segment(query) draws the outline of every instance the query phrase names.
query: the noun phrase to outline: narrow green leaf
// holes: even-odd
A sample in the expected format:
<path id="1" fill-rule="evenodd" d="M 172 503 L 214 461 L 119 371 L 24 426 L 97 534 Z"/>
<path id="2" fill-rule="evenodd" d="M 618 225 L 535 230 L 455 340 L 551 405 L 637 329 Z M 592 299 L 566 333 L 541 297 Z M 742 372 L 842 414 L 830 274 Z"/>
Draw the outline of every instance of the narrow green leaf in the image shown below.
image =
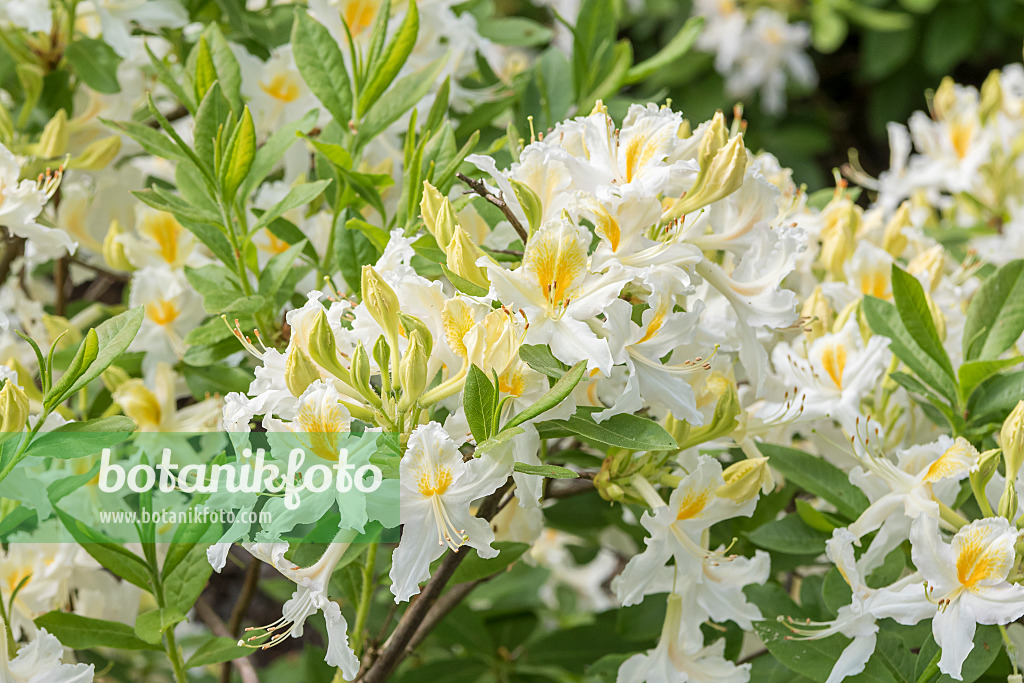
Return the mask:
<path id="1" fill-rule="evenodd" d="M 1003 266 L 985 281 L 972 299 L 967 311 L 963 334 L 963 351 L 965 359 L 995 359 L 1014 344 L 1024 330 L 1024 260 L 1015 260 Z"/>
<path id="2" fill-rule="evenodd" d="M 598 409 L 581 407 L 576 414 L 565 420 L 543 422 L 538 425 L 542 438 L 551 438 L 576 435 L 583 439 L 600 445 L 617 447 L 633 451 L 655 451 L 676 449 L 678 445 L 672 436 L 659 424 L 649 419 L 629 414 L 619 414 L 598 424 L 593 421 L 592 414 Z"/>
<path id="3" fill-rule="evenodd" d="M 68 45 L 64 55 L 68 63 L 83 82 L 92 89 L 100 93 L 109 94 L 119 93 L 120 87 L 117 78 L 117 71 L 122 59 L 113 49 L 102 40 L 90 38 L 81 38 Z"/>
<path id="4" fill-rule="evenodd" d="M 358 110 L 361 116 L 380 97 L 394 80 L 401 68 L 405 64 L 415 45 L 419 26 L 419 14 L 416 0 L 409 0 L 406 16 L 394 37 L 384 50 L 385 58 L 377 63 L 359 97 Z"/>
<path id="5" fill-rule="evenodd" d="M 57 637 L 63 646 L 79 650 L 84 650 L 105 647 L 126 650 L 163 650 L 161 646 L 146 642 L 136 636 L 132 627 L 122 623 L 86 617 L 67 612 L 53 611 L 36 618 L 35 624 Z"/>
<path id="6" fill-rule="evenodd" d="M 475 441 L 480 444 L 485 441 L 491 436 L 494 420 L 494 415 L 498 405 L 498 393 L 491 379 L 476 365 L 472 365 L 469 369 L 463 392 L 463 404 L 467 420 Z"/>
<path id="7" fill-rule="evenodd" d="M 820 497 L 835 506 L 839 513 L 852 520 L 857 518 L 868 506 L 870 502 L 861 490 L 851 483 L 847 474 L 822 458 L 788 447 L 760 442 L 757 447 L 767 457 L 770 465 L 790 481 L 806 491 Z"/>
<path id="8" fill-rule="evenodd" d="M 297 67 L 312 92 L 342 128 L 347 128 L 352 108 L 352 96 L 350 80 L 341 52 L 336 42 L 325 27 L 310 17 L 303 8 L 297 8 L 291 36 L 291 42 Z"/>
<path id="9" fill-rule="evenodd" d="M 135 431 L 136 425 L 132 420 L 124 416 L 111 416 L 82 422 L 70 422 L 51 431 L 37 435 L 25 453 L 37 457 L 51 457 L 59 459 L 72 459 L 96 454 L 125 440 Z"/>
<path id="10" fill-rule="evenodd" d="M 254 650 L 237 645 L 237 639 L 225 637 L 214 637 L 203 643 L 192 655 L 185 664 L 186 670 L 225 662 L 251 655 Z"/>
<path id="11" fill-rule="evenodd" d="M 514 471 L 522 473 L 558 479 L 570 479 L 579 477 L 578 473 L 570 469 L 553 465 L 532 465 L 520 462 L 514 463 Z"/>
<path id="12" fill-rule="evenodd" d="M 627 73 L 625 83 L 631 84 L 643 81 L 659 71 L 670 67 L 689 52 L 703 28 L 704 22 L 704 17 L 695 16 L 688 19 L 674 37 L 655 54 L 651 57 L 630 68 Z"/>
<path id="13" fill-rule="evenodd" d="M 512 418 L 504 427 L 506 429 L 515 427 L 539 416 L 560 404 L 569 395 L 582 379 L 586 371 L 587 361 L 579 361 L 558 379 L 552 387 L 533 404 Z"/>
<path id="14" fill-rule="evenodd" d="M 255 158 L 256 146 L 256 140 L 254 124 L 249 108 L 245 107 L 240 121 L 230 141 L 220 174 L 222 189 L 227 200 L 232 201 L 238 189 L 247 176 Z"/>
<path id="15" fill-rule="evenodd" d="M 134 628 L 134 633 L 139 639 L 154 645 L 161 645 L 163 638 L 163 633 L 178 623 L 185 620 L 185 615 L 177 609 L 159 608 L 138 614 Z"/>
<path id="16" fill-rule="evenodd" d="M 365 143 L 378 135 L 400 118 L 411 108 L 424 97 L 436 81 L 437 77 L 444 66 L 447 56 L 440 58 L 418 71 L 403 77 L 369 107 L 358 129 L 359 138 Z"/>

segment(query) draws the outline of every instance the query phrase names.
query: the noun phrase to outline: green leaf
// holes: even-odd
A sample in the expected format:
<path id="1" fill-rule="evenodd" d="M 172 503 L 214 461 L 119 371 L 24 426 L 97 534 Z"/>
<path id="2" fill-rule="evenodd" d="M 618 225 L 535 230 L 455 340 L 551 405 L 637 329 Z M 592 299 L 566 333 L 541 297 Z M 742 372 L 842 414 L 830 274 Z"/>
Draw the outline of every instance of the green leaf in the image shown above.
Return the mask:
<path id="1" fill-rule="evenodd" d="M 374 138 L 396 121 L 425 96 L 435 82 L 445 63 L 447 57 L 442 57 L 422 69 L 400 79 L 386 93 L 370 106 L 358 128 L 358 136 L 364 143 Z"/>
<path id="2" fill-rule="evenodd" d="M 310 203 L 323 192 L 332 181 L 330 178 L 296 185 L 290 188 L 286 196 L 265 211 L 251 228 L 252 232 L 256 232 L 287 212 Z"/>
<path id="3" fill-rule="evenodd" d="M 446 277 L 457 290 L 471 296 L 486 296 L 488 292 L 487 289 L 470 281 L 465 279 L 453 272 L 443 263 L 439 262 L 439 266 Z"/>
<path id="4" fill-rule="evenodd" d="M 806 491 L 820 497 L 833 505 L 839 513 L 851 520 L 856 519 L 868 506 L 870 502 L 863 492 L 849 481 L 848 475 L 822 458 L 788 447 L 763 443 L 759 443 L 758 448 L 769 460 L 769 464 L 789 481 Z"/>
<path id="5" fill-rule="evenodd" d="M 553 465 L 532 465 L 519 462 L 514 463 L 514 471 L 522 473 L 557 479 L 568 479 L 579 478 L 579 474 L 576 472 L 567 468 Z"/>
<path id="6" fill-rule="evenodd" d="M 798 515 L 792 515 L 768 523 L 746 533 L 747 538 L 756 545 L 767 550 L 790 555 L 814 555 L 823 553 L 825 549 L 825 544 L 831 534 L 813 529 L 805 524 Z"/>
<path id="7" fill-rule="evenodd" d="M 297 8 L 291 36 L 291 43 L 297 68 L 311 91 L 340 125 L 346 129 L 351 116 L 352 102 L 351 85 L 342 54 L 336 42 L 325 27 L 313 19 L 302 8 Z"/>
<path id="8" fill-rule="evenodd" d="M 932 75 L 937 76 L 948 73 L 951 69 L 974 51 L 985 26 L 985 7 L 976 3 L 948 3 L 942 3 L 930 13 L 925 27 L 923 43 L 919 49 L 925 67 Z"/>
<path id="9" fill-rule="evenodd" d="M 147 564 L 140 558 L 103 534 L 89 527 L 82 522 L 54 506 L 55 512 L 74 539 L 95 559 L 103 566 L 116 575 L 151 593 L 151 575 Z"/>
<path id="10" fill-rule="evenodd" d="M 549 348 L 545 345 L 528 345 L 524 344 L 519 347 L 519 357 L 533 369 L 555 379 L 559 379 L 565 375 L 567 367 L 554 357 Z"/>
<path id="11" fill-rule="evenodd" d="M 184 270 L 186 278 L 191 286 L 203 297 L 203 306 L 207 313 L 214 314 L 219 314 L 224 311 L 241 296 L 242 292 L 233 272 L 229 270 L 224 266 L 216 264 L 208 264 L 200 267 L 185 266 Z"/>
<path id="12" fill-rule="evenodd" d="M 496 557 L 487 559 L 480 558 L 474 549 L 458 567 L 451 578 L 451 584 L 473 581 L 478 581 L 489 577 L 503 570 L 514 562 L 529 548 L 529 544 L 503 541 L 505 542 L 494 542 L 491 546 L 500 552 Z"/>
<path id="13" fill-rule="evenodd" d="M 256 187 L 265 179 L 296 141 L 298 135 L 308 133 L 316 124 L 316 110 L 311 110 L 299 119 L 283 126 L 274 132 L 257 151 L 248 176 L 239 190 L 240 196 L 248 198 Z"/>
<path id="14" fill-rule="evenodd" d="M 34 619 L 37 626 L 45 629 L 60 640 L 61 644 L 72 649 L 83 650 L 107 647 L 125 650 L 164 650 L 161 646 L 145 642 L 136 636 L 132 627 L 122 623 L 86 617 L 67 612 L 53 611 Z"/>
<path id="15" fill-rule="evenodd" d="M 653 56 L 635 65 L 627 71 L 625 83 L 632 84 L 645 80 L 658 72 L 670 67 L 689 52 L 703 28 L 704 22 L 704 17 L 695 16 L 688 19 L 672 39 Z"/>
<path id="16" fill-rule="evenodd" d="M 1024 394 L 1024 371 L 1019 371 L 993 376 L 981 383 L 971 395 L 968 402 L 967 410 L 971 423 L 1001 423 Z"/>
<path id="17" fill-rule="evenodd" d="M 419 14 L 416 0 L 409 0 L 407 12 L 402 24 L 392 40 L 384 50 L 385 58 L 375 64 L 373 72 L 360 94 L 358 109 L 361 115 L 380 97 L 394 80 L 401 68 L 405 64 L 415 45 L 419 26 Z"/>
<path id="18" fill-rule="evenodd" d="M 468 372 L 463 393 L 463 404 L 468 424 L 476 442 L 481 444 L 492 435 L 495 415 L 498 407 L 498 391 L 491 379 L 479 368 L 475 365 L 471 365 Z"/>
<path id="19" fill-rule="evenodd" d="M 226 125 L 231 115 L 230 103 L 224 96 L 219 83 L 214 83 L 205 93 L 196 112 L 193 136 L 196 152 L 200 158 L 212 164 L 215 157 L 216 139 L 222 126 Z"/>
<path id="20" fill-rule="evenodd" d="M 510 16 L 506 17 L 494 18 L 480 24 L 479 29 L 480 35 L 497 44 L 510 46 L 527 47 L 542 46 L 550 42 L 554 34 L 552 30 L 542 24 L 525 17 Z"/>
<path id="21" fill-rule="evenodd" d="M 239 65 L 232 51 L 219 26 L 216 22 L 210 22 L 203 35 L 208 37 L 208 42 L 217 78 L 223 92 L 233 111 L 240 112 L 243 107 L 241 92 L 241 86 L 242 80 Z"/>
<path id="22" fill-rule="evenodd" d="M 38 457 L 51 457 L 59 459 L 72 459 L 96 454 L 104 449 L 120 443 L 129 437 L 136 428 L 135 422 L 125 416 L 111 416 L 82 422 L 70 422 L 51 431 L 38 434 L 27 450 L 25 454 Z"/>
<path id="23" fill-rule="evenodd" d="M 148 153 L 157 157 L 173 161 L 180 161 L 187 158 L 170 139 L 151 127 L 143 124 L 131 121 L 112 121 L 100 118 L 104 124 L 122 132 L 136 142 Z"/>
<path id="24" fill-rule="evenodd" d="M 81 38 L 68 45 L 64 55 L 67 62 L 75 71 L 81 80 L 90 88 L 98 92 L 108 94 L 118 93 L 120 89 L 117 79 L 117 73 L 118 67 L 122 60 L 112 48 L 102 40 L 90 38 Z"/>
<path id="25" fill-rule="evenodd" d="M 890 338 L 890 350 L 922 380 L 934 388 L 951 403 L 956 400 L 957 390 L 951 371 L 947 373 L 944 367 L 924 350 L 906 328 L 895 305 L 867 295 L 862 301 L 862 307 L 869 325 L 874 333 Z"/>
<path id="26" fill-rule="evenodd" d="M 217 81 L 217 73 L 208 44 L 205 37 L 201 36 L 195 48 L 195 69 L 193 79 L 196 101 L 202 101 L 210 88 Z"/>
<path id="27" fill-rule="evenodd" d="M 831 534 L 831 532 L 842 524 L 828 519 L 828 515 L 816 509 L 804 499 L 796 499 L 795 504 L 797 513 L 801 520 L 809 527 L 815 530 Z"/>
<path id="28" fill-rule="evenodd" d="M 671 435 L 659 424 L 649 419 L 629 414 L 618 414 L 598 424 L 593 420 L 592 415 L 597 409 L 581 407 L 576 413 L 567 420 L 549 421 L 537 425 L 543 438 L 576 435 L 585 440 L 601 445 L 622 448 L 633 451 L 648 451 L 671 450 L 677 448 L 677 444 Z"/>
<path id="29" fill-rule="evenodd" d="M 958 378 L 962 398 L 966 399 L 982 382 L 1005 368 L 1020 364 L 1024 358 L 1017 356 L 1012 358 L 997 360 L 984 360 L 968 361 L 962 364 L 958 370 Z"/>
<path id="30" fill-rule="evenodd" d="M 151 644 L 158 645 L 162 643 L 164 632 L 178 623 L 185 620 L 185 615 L 178 610 L 165 608 L 159 608 L 142 613 L 137 616 L 134 628 L 135 635 L 140 639 Z"/>
<path id="31" fill-rule="evenodd" d="M 379 256 L 378 250 L 362 232 L 352 227 L 356 218 L 344 223 L 339 220 L 335 226 L 334 245 L 334 257 L 338 268 L 351 292 L 358 292 L 360 288 L 361 271 L 363 266 L 376 262 Z"/>
<path id="32" fill-rule="evenodd" d="M 193 654 L 185 664 L 185 669 L 191 669 L 229 661 L 247 656 L 254 651 L 250 648 L 246 648 L 238 645 L 236 639 L 225 637 L 214 637 L 203 643 Z"/>
<path id="33" fill-rule="evenodd" d="M 258 286 L 258 291 L 261 296 L 270 301 L 274 301 L 282 285 L 293 269 L 296 260 L 306 245 L 306 241 L 304 240 L 290 246 L 287 250 L 271 258 L 260 274 Z"/>
<path id="34" fill-rule="evenodd" d="M 254 161 L 256 149 L 256 140 L 254 124 L 249 108 L 245 107 L 240 121 L 231 138 L 220 171 L 221 184 L 225 199 L 229 202 L 233 200 L 238 189 L 247 176 Z"/>
<path id="35" fill-rule="evenodd" d="M 210 546 L 203 544 L 196 544 L 191 546 L 188 552 L 184 557 L 169 573 L 165 573 L 163 584 L 166 607 L 187 613 L 192 608 L 202 592 L 212 572 L 212 568 L 207 558 L 206 550 Z"/>
<path id="36" fill-rule="evenodd" d="M 966 360 L 995 359 L 1012 346 L 1024 331 L 1024 260 L 1015 260 L 1005 265 L 989 277 L 973 297 L 967 310 L 963 334 L 963 352 Z"/>
<path id="37" fill-rule="evenodd" d="M 72 386 L 67 394 L 72 395 L 95 379 L 126 351 L 140 328 L 144 317 L 144 306 L 138 306 L 117 315 L 103 322 L 95 328 L 98 342 L 98 354 L 87 370 Z"/>
<path id="38" fill-rule="evenodd" d="M 909 334 L 928 355 L 937 362 L 950 378 L 954 379 L 953 368 L 938 332 L 922 285 L 914 276 L 893 264 L 892 271 L 892 288 L 895 305 L 902 321 Z"/>
<path id="39" fill-rule="evenodd" d="M 84 375 L 98 356 L 99 347 L 98 336 L 95 329 L 89 329 L 67 369 L 55 385 L 44 395 L 44 405 L 49 410 L 65 400 L 72 393 L 70 389 L 78 379 Z M 51 347 L 51 356 L 54 351 Z M 47 366 L 52 369 L 52 364 Z"/>
<path id="40" fill-rule="evenodd" d="M 512 418 L 504 427 L 505 429 L 512 428 L 537 417 L 560 404 L 569 395 L 582 379 L 586 371 L 587 361 L 580 361 L 560 377 L 551 388 L 534 403 Z"/>

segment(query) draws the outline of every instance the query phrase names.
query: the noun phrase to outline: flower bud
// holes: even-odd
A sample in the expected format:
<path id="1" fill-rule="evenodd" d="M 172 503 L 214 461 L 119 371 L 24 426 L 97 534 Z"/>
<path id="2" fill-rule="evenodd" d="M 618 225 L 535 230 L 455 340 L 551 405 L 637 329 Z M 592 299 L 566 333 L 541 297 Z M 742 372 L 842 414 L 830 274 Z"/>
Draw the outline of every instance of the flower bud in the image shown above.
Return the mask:
<path id="1" fill-rule="evenodd" d="M 409 338 L 409 343 L 400 362 L 399 370 L 403 395 L 399 403 L 398 410 L 403 412 L 409 409 L 422 394 L 428 382 L 427 369 L 429 358 L 425 345 L 425 341 L 419 331 L 413 331 Z"/>
<path id="2" fill-rule="evenodd" d="M 518 319 L 506 308 L 492 310 L 486 315 L 483 321 L 473 326 L 463 339 L 467 352 L 469 362 L 479 367 L 489 377 L 492 371 L 502 376 L 511 363 L 516 359 L 523 336 Z"/>
<path id="3" fill-rule="evenodd" d="M 992 70 L 982 84 L 980 92 L 980 100 L 978 112 L 981 121 L 984 125 L 1002 108 L 1003 96 L 1001 85 L 1000 70 Z"/>
<path id="4" fill-rule="evenodd" d="M 102 245 L 102 254 L 107 265 L 116 270 L 123 271 L 131 271 L 135 268 L 128 259 L 123 245 L 119 237 L 126 232 L 123 228 L 118 220 L 114 218 L 111 222 Z"/>
<path id="5" fill-rule="evenodd" d="M 428 357 L 432 351 L 432 345 L 433 341 L 432 334 L 423 321 L 416 317 L 399 312 L 399 317 L 404 333 L 408 338 L 415 331 L 420 333 L 425 346 Z"/>
<path id="6" fill-rule="evenodd" d="M 475 264 L 484 254 L 472 240 L 466 231 L 457 226 L 452 239 L 446 248 L 447 268 L 459 277 L 485 289 L 489 289 L 490 283 L 485 269 Z"/>
<path id="7" fill-rule="evenodd" d="M 392 387 L 392 381 L 399 381 L 398 377 L 392 378 L 390 369 L 391 353 L 391 348 L 384 336 L 379 336 L 376 341 L 372 350 L 372 355 L 381 373 L 382 389 L 384 393 L 390 392 Z"/>
<path id="8" fill-rule="evenodd" d="M 666 419 L 665 428 L 671 435 L 678 445 L 687 441 L 692 426 L 687 421 L 678 419 L 669 413 Z"/>
<path id="9" fill-rule="evenodd" d="M 140 431 L 159 431 L 162 422 L 163 414 L 159 401 L 153 392 L 147 388 L 141 379 L 130 379 L 120 384 L 112 396 L 114 401 L 121 409 L 124 414 L 135 422 Z"/>
<path id="10" fill-rule="evenodd" d="M 285 367 L 285 380 L 287 388 L 297 399 L 314 382 L 321 379 L 320 372 L 306 353 L 298 345 L 294 345 L 287 356 Z"/>
<path id="11" fill-rule="evenodd" d="M 434 236 L 439 246 L 444 247 L 450 241 L 456 225 L 454 214 L 450 201 L 428 182 L 424 180 L 424 193 L 420 206 L 425 225 Z"/>
<path id="12" fill-rule="evenodd" d="M 933 292 L 941 280 L 945 252 L 941 244 L 937 244 L 914 257 L 908 264 L 907 271 L 916 277 L 925 275 L 926 291 Z"/>
<path id="13" fill-rule="evenodd" d="M 715 493 L 720 497 L 727 498 L 737 503 L 743 503 L 756 497 L 761 493 L 769 493 L 774 486 L 774 478 L 768 464 L 768 457 L 761 457 L 742 460 L 731 465 L 723 471 L 723 477 L 725 484 L 719 487 Z"/>
<path id="14" fill-rule="evenodd" d="M 712 159 L 717 153 L 728 141 L 728 133 L 724 116 L 721 111 L 717 111 L 714 115 L 709 126 L 704 133 L 699 146 L 697 161 L 702 172 L 710 163 Z"/>
<path id="15" fill-rule="evenodd" d="M 8 378 L 0 389 L 0 434 L 14 432 L 20 432 L 24 429 L 29 416 L 29 399 L 25 392 L 13 381 Z"/>
<path id="16" fill-rule="evenodd" d="M 932 98 L 932 112 L 937 120 L 943 120 L 953 109 L 956 103 L 955 84 L 951 77 L 947 76 L 942 79 Z"/>
<path id="17" fill-rule="evenodd" d="M 343 367 L 338 360 L 336 338 L 324 311 L 320 310 L 317 315 L 309 334 L 308 342 L 309 358 L 328 372 L 348 383 L 350 378 L 348 370 Z"/>
<path id="18" fill-rule="evenodd" d="M 47 159 L 61 157 L 66 153 L 69 141 L 68 121 L 66 111 L 61 108 L 45 126 L 36 149 L 36 156 Z"/>
<path id="19" fill-rule="evenodd" d="M 821 249 L 818 262 L 835 278 L 840 280 L 843 276 L 844 266 L 846 262 L 853 253 L 856 244 L 855 237 L 856 231 L 860 221 L 860 209 L 847 198 L 843 198 L 825 210 L 825 224 L 821 232 Z"/>
<path id="20" fill-rule="evenodd" d="M 663 221 L 671 221 L 721 199 L 736 191 L 743 184 L 747 163 L 747 155 L 741 134 L 730 139 L 727 144 L 719 149 L 707 166 L 702 166 L 694 185 L 662 218 Z"/>
<path id="21" fill-rule="evenodd" d="M 685 442 L 679 444 L 680 449 L 683 450 L 727 435 L 733 431 L 737 424 L 737 418 L 741 410 L 740 403 L 736 387 L 733 382 L 727 382 L 718 401 L 711 421 L 707 424 L 691 430 Z"/>
<path id="22" fill-rule="evenodd" d="M 351 373 L 353 386 L 369 403 L 375 407 L 380 408 L 382 403 L 380 398 L 370 383 L 370 370 L 369 357 L 361 342 L 358 342 L 353 352 L 351 362 Z"/>
<path id="23" fill-rule="evenodd" d="M 819 285 L 806 300 L 802 309 L 801 314 L 805 321 L 803 329 L 809 341 L 813 341 L 824 335 L 830 330 L 835 318 L 833 311 Z"/>
<path id="24" fill-rule="evenodd" d="M 910 226 L 910 201 L 903 201 L 884 228 L 883 241 L 883 249 L 893 256 L 896 257 L 900 256 L 906 248 L 908 242 L 906 237 L 903 233 L 904 228 Z"/>
<path id="25" fill-rule="evenodd" d="M 1000 444 L 1003 454 L 1007 479 L 1015 479 L 1024 461 L 1024 400 L 1020 400 L 1003 423 L 1000 433 Z"/>
<path id="26" fill-rule="evenodd" d="M 100 170 L 108 166 L 117 157 L 121 148 L 121 138 L 117 136 L 110 136 L 93 142 L 86 147 L 81 154 L 71 159 L 67 166 L 72 169 L 91 170 Z"/>
<path id="27" fill-rule="evenodd" d="M 114 395 L 119 388 L 131 379 L 130 375 L 126 371 L 119 367 L 113 365 L 104 370 L 101 376 L 101 379 L 105 387 L 111 395 Z"/>
<path id="28" fill-rule="evenodd" d="M 388 283 L 370 265 L 365 265 L 362 270 L 361 277 L 361 293 L 363 300 L 370 314 L 384 331 L 391 345 L 397 340 L 399 324 L 398 314 L 399 310 L 399 303 L 397 295 Z"/>

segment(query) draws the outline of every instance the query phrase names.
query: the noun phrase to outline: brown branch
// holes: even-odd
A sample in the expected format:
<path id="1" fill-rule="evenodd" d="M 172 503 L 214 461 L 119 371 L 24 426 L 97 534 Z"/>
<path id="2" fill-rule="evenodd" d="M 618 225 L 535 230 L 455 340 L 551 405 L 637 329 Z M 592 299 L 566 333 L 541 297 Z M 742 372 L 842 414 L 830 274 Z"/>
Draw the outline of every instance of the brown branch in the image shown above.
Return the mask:
<path id="1" fill-rule="evenodd" d="M 169 123 L 183 118 L 189 114 L 188 109 L 183 105 L 179 105 L 179 106 L 167 113 L 165 117 Z M 157 129 L 161 128 L 159 122 L 154 119 L 146 124 L 152 128 Z"/>
<path id="2" fill-rule="evenodd" d="M 77 256 L 72 256 L 69 261 L 74 265 L 79 266 L 97 273 L 117 282 L 126 283 L 130 281 L 130 277 L 124 273 L 119 273 L 101 266 L 95 265 L 84 260 Z"/>
<path id="3" fill-rule="evenodd" d="M 0 259 L 0 284 L 2 284 L 7 280 L 14 262 L 23 252 L 26 240 L 9 233 L 5 230 L 5 236 L 3 246 L 3 253 Z"/>
<path id="4" fill-rule="evenodd" d="M 418 643 L 457 602 L 446 608 L 445 613 L 437 613 L 426 629 L 420 630 L 427 625 L 428 616 L 458 566 L 466 556 L 466 552 L 452 552 L 447 555 L 419 595 L 410 603 L 395 629 L 383 645 L 379 653 L 356 679 L 361 683 L 380 683 L 389 679 L 392 673 L 411 650 L 413 642 L 419 632 Z M 507 483 L 486 498 L 477 512 L 478 517 L 489 520 L 500 510 L 504 496 L 511 484 Z"/>
<path id="5" fill-rule="evenodd" d="M 227 627 L 205 599 L 201 598 L 195 604 L 196 612 L 200 618 L 204 622 L 214 635 L 221 637 L 237 637 L 230 633 Z M 259 683 L 259 679 L 253 666 L 246 657 L 233 660 L 227 664 L 234 665 L 242 679 L 242 683 Z"/>
<path id="6" fill-rule="evenodd" d="M 66 313 L 68 282 L 68 262 L 67 257 L 61 257 L 54 262 L 54 273 L 55 303 L 54 307 L 56 315 L 63 317 Z"/>
<path id="7" fill-rule="evenodd" d="M 594 487 L 592 479 L 583 477 L 577 479 L 557 480 L 552 480 L 545 493 L 545 499 L 557 499 L 570 497 L 593 491 Z"/>
<path id="8" fill-rule="evenodd" d="M 488 191 L 483 181 L 472 179 L 460 172 L 456 174 L 456 177 L 467 185 L 473 192 L 501 210 L 510 223 L 522 240 L 524 245 L 528 242 L 528 233 L 508 205 L 503 199 L 492 194 Z"/>

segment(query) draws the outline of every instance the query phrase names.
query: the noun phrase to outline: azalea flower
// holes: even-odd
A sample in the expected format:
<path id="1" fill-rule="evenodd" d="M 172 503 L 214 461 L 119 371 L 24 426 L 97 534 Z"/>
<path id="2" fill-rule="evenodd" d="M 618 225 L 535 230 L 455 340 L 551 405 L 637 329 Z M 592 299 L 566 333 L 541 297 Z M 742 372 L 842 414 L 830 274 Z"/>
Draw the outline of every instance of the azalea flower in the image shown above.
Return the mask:
<path id="1" fill-rule="evenodd" d="M 49 260 L 75 251 L 77 245 L 65 231 L 43 226 L 36 221 L 44 206 L 57 189 L 62 177 L 63 169 L 41 176 L 38 182 L 27 179 L 20 180 L 21 166 L 14 154 L 4 145 L 0 143 L 0 226 L 6 227 L 11 234 L 27 239 L 26 255 L 31 261 Z"/>
<path id="2" fill-rule="evenodd" d="M 1024 616 L 1024 586 L 1008 583 L 1007 577 L 1015 562 L 1015 547 L 1020 533 L 1003 518 L 984 518 L 966 525 L 956 532 L 950 544 L 943 541 L 935 518 L 921 516 L 913 524 L 910 534 L 913 561 L 925 582 L 924 590 L 918 585 L 908 586 L 896 592 L 887 593 L 874 610 L 877 616 L 891 618 L 902 624 L 912 625 L 925 618 L 932 618 L 932 633 L 942 652 L 938 664 L 941 672 L 961 681 L 962 664 L 974 647 L 973 640 L 977 624 L 1008 624 Z"/>
<path id="3" fill-rule="evenodd" d="M 328 598 L 327 591 L 331 576 L 348 547 L 348 543 L 330 543 L 318 561 L 309 567 L 300 567 L 284 557 L 289 547 L 287 543 L 259 544 L 243 544 L 245 548 L 256 558 L 271 565 L 287 578 L 297 584 L 297 588 L 290 599 L 284 604 L 282 618 L 265 626 L 247 628 L 246 632 L 256 633 L 239 641 L 239 645 L 265 649 L 278 644 L 288 637 L 297 638 L 303 636 L 305 619 L 319 611 L 323 611 L 326 620 L 328 643 L 325 661 L 330 666 L 339 667 L 347 680 L 353 680 L 359 671 L 359 661 L 348 644 L 347 623 L 338 604 Z"/>
<path id="4" fill-rule="evenodd" d="M 509 469 L 486 457 L 465 461 L 452 439 L 438 423 L 432 422 L 416 428 L 410 436 L 408 447 L 400 463 L 402 539 L 394 554 L 390 574 L 396 603 L 405 601 L 419 592 L 419 584 L 429 577 L 429 565 L 449 548 L 457 552 L 464 544 L 474 548 L 481 558 L 495 557 L 499 552 L 490 546 L 495 534 L 487 521 L 472 515 L 470 505 L 473 501 L 492 493 L 508 479 Z"/>
<path id="5" fill-rule="evenodd" d="M 600 339 L 588 324 L 613 300 L 631 276 L 620 269 L 613 267 L 603 274 L 591 273 L 588 267 L 589 231 L 564 219 L 545 224 L 529 239 L 521 267 L 511 272 L 487 258 L 481 258 L 478 265 L 486 267 L 497 298 L 515 310 L 523 310 L 529 325 L 525 342 L 532 344 L 548 344 L 556 357 L 569 365 L 585 359 L 590 370 L 596 368 L 606 375 L 610 373 L 613 362 L 611 351 L 606 340 Z"/>
<path id="6" fill-rule="evenodd" d="M 706 648 L 700 641 L 688 642 L 684 636 L 683 624 L 691 618 L 684 610 L 683 599 L 677 593 L 668 597 L 668 606 L 660 639 L 656 648 L 647 652 L 634 655 L 621 664 L 615 683 L 677 683 L 681 681 L 728 683 L 744 683 L 749 680 L 750 664 L 737 665 L 723 657 L 726 639 L 720 638 Z"/>
<path id="7" fill-rule="evenodd" d="M 0 679 L 5 683 L 90 683 L 94 678 L 94 664 L 66 664 L 62 662 L 64 647 L 57 638 L 42 628 L 31 642 L 21 647 L 14 658 L 10 659 L 6 627 L 6 623 L 0 618 Z"/>

